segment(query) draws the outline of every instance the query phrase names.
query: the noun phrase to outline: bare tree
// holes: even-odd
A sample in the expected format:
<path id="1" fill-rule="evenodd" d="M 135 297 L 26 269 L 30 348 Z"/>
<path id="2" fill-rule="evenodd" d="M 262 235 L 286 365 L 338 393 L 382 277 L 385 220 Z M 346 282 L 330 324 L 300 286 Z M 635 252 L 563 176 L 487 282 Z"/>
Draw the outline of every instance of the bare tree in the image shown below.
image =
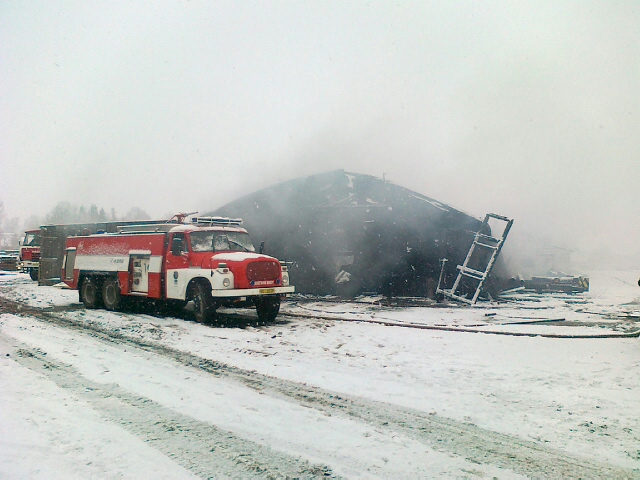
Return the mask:
<path id="1" fill-rule="evenodd" d="M 138 207 L 132 207 L 123 218 L 123 220 L 131 221 L 140 220 L 150 220 L 151 218 L 149 214 L 145 211 Z"/>
<path id="2" fill-rule="evenodd" d="M 46 216 L 45 221 L 49 224 L 57 224 L 74 223 L 78 222 L 79 212 L 77 206 L 73 205 L 69 202 L 62 201 L 55 205 L 55 206 Z"/>

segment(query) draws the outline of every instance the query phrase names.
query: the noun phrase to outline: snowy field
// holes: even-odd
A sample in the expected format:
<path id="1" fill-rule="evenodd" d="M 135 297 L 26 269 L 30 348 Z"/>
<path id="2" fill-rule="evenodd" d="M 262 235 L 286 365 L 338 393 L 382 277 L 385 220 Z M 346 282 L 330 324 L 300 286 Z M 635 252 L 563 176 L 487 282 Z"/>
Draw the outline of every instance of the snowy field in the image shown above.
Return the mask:
<path id="1" fill-rule="evenodd" d="M 555 477 L 562 476 L 640 478 L 640 308 L 639 272 L 596 272 L 591 275 L 591 292 L 579 296 L 513 294 L 501 301 L 468 308 L 454 305 L 401 308 L 384 307 L 373 297 L 350 303 L 294 297 L 284 305 L 276 323 L 259 325 L 252 311 L 223 311 L 224 325 L 205 326 L 184 319 L 131 312 L 119 313 L 83 309 L 74 290 L 38 286 L 23 274 L 0 275 L 0 478 L 145 478 L 312 476 L 405 478 L 414 477 Z"/>

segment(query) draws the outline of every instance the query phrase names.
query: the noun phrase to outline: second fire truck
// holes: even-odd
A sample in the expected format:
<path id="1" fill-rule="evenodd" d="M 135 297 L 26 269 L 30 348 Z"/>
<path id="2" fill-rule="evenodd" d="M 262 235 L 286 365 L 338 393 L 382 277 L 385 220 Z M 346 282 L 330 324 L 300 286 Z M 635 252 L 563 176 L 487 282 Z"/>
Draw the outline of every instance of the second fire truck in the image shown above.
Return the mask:
<path id="1" fill-rule="evenodd" d="M 260 320 L 273 321 L 279 312 L 281 296 L 294 292 L 294 287 L 290 285 L 287 267 L 275 258 L 256 252 L 247 232 L 241 225 L 241 220 L 216 217 L 196 217 L 186 224 L 180 215 L 179 222 L 124 227 L 120 232 L 71 237 L 67 239 L 61 279 L 70 287 L 79 290 L 80 301 L 88 308 L 119 309 L 124 300 L 155 299 L 184 306 L 188 302 L 193 302 L 194 314 L 197 321 L 208 322 L 215 318 L 215 310 L 221 306 L 254 304 Z"/>
<path id="2" fill-rule="evenodd" d="M 29 273 L 32 280 L 36 281 L 38 280 L 40 260 L 41 250 L 41 234 L 39 229 L 37 230 L 30 230 L 25 232 L 25 236 L 20 246 L 19 261 L 19 269 L 25 273 Z"/>

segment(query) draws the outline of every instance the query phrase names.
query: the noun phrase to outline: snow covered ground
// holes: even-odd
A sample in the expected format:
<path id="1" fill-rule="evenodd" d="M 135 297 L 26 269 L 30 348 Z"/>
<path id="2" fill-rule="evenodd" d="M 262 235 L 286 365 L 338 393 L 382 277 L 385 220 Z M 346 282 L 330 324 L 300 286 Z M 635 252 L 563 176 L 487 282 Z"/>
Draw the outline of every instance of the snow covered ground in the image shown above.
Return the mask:
<path id="1" fill-rule="evenodd" d="M 640 328 L 640 289 L 637 285 L 638 272 L 596 272 L 591 275 L 591 292 L 583 295 L 515 295 L 506 301 L 471 307 L 454 306 L 395 308 L 379 306 L 373 298 L 351 303 L 296 299 L 284 304 L 277 322 L 260 326 L 251 311 L 227 312 L 226 325 L 205 326 L 182 319 L 129 312 L 87 311 L 77 303 L 77 292 L 53 287 L 39 287 L 24 275 L 0 275 L 0 297 L 13 301 L 0 304 L 0 477 L 59 478 L 115 477 L 268 476 L 422 477 L 427 476 L 485 477 L 578 476 L 640 477 L 640 340 L 632 335 Z"/>

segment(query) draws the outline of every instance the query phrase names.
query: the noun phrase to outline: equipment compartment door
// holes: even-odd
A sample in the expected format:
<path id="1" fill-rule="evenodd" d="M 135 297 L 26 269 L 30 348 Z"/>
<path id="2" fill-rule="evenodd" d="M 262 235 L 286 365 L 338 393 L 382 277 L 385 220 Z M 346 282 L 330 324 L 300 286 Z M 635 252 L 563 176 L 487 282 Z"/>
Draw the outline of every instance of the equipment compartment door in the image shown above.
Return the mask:
<path id="1" fill-rule="evenodd" d="M 149 274 L 150 258 L 149 256 L 131 255 L 131 270 L 132 278 L 131 291 L 135 292 L 146 293 L 148 292 L 149 280 Z"/>
<path id="2" fill-rule="evenodd" d="M 72 281 L 74 278 L 74 270 L 76 254 L 76 248 L 68 248 L 65 253 L 65 256 L 63 260 L 63 264 L 64 280 L 68 281 Z"/>

